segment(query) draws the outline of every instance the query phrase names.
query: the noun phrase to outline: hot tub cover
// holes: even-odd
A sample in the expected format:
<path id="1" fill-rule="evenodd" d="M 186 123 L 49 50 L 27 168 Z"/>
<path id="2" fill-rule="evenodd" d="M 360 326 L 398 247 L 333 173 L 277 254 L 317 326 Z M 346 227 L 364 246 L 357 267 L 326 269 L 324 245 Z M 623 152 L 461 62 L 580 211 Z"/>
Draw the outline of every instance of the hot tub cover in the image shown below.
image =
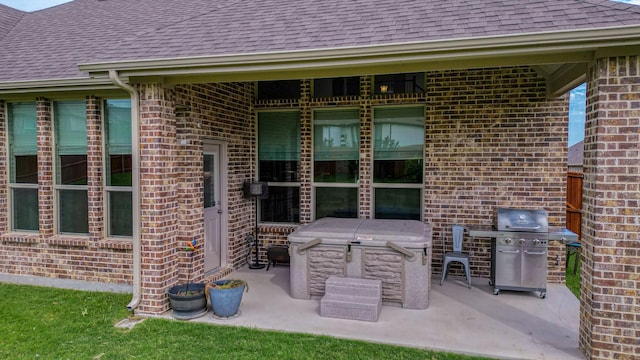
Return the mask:
<path id="1" fill-rule="evenodd" d="M 321 239 L 323 244 L 338 244 L 343 245 L 347 243 L 364 245 L 374 247 L 386 247 L 388 241 L 407 248 L 423 248 L 431 246 L 431 226 L 416 220 L 359 219 L 329 218 L 323 218 L 302 226 L 289 235 L 288 239 L 293 244 L 305 243 L 317 239 Z"/>

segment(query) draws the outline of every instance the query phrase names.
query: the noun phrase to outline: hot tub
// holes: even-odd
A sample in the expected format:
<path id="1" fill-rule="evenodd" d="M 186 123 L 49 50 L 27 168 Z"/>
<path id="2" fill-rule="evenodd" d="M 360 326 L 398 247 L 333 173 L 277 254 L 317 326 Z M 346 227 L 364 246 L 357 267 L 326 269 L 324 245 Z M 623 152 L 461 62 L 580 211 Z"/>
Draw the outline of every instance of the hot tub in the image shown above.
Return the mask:
<path id="1" fill-rule="evenodd" d="M 322 218 L 299 228 L 289 235 L 291 260 L 290 277 L 290 296 L 297 299 L 319 299 L 324 295 L 326 279 L 332 275 L 359 278 L 378 279 L 382 281 L 382 299 L 384 305 L 396 305 L 411 309 L 426 309 L 429 304 L 429 292 L 431 284 L 432 231 L 430 225 L 413 220 L 352 219 L 334 218 Z"/>

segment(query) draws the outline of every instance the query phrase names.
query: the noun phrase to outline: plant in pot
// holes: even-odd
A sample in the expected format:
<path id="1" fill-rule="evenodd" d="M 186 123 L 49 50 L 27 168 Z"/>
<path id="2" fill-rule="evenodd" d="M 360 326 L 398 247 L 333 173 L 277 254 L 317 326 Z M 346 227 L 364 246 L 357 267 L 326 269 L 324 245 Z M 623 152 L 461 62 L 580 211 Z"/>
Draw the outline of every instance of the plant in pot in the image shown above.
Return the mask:
<path id="1" fill-rule="evenodd" d="M 204 283 L 191 283 L 191 272 L 193 268 L 193 261 L 194 255 L 199 246 L 196 239 L 186 244 L 185 250 L 190 258 L 188 275 L 186 284 L 181 284 L 171 287 L 168 291 L 173 317 L 177 319 L 184 320 L 192 319 L 204 315 L 207 311 L 206 287 Z"/>
<path id="2" fill-rule="evenodd" d="M 225 279 L 223 280 L 213 281 L 206 286 L 213 313 L 213 317 L 223 319 L 236 318 L 239 314 L 239 309 L 244 291 L 248 291 L 248 285 L 245 280 L 235 279 Z"/>

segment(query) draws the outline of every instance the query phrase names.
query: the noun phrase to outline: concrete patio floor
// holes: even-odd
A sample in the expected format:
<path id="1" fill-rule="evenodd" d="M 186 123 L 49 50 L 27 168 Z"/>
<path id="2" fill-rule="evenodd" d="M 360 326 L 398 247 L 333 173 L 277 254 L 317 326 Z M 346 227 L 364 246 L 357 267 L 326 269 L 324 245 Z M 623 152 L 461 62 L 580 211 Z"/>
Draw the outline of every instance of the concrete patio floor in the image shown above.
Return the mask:
<path id="1" fill-rule="evenodd" d="M 499 296 L 494 296 L 486 278 L 473 278 L 471 289 L 467 288 L 464 279 L 449 276 L 443 287 L 434 277 L 430 295 L 430 307 L 425 310 L 413 310 L 390 306 L 383 306 L 378 322 L 372 322 L 321 317 L 319 313 L 319 300 L 300 300 L 289 297 L 289 267 L 278 266 L 267 271 L 244 268 L 233 273 L 230 277 L 245 279 L 249 284 L 249 292 L 244 293 L 239 316 L 233 319 L 221 320 L 213 318 L 210 311 L 205 315 L 191 321 L 314 334 L 415 347 L 503 359 L 585 359 L 578 349 L 579 301 L 564 285 L 548 284 L 546 300 L 540 299 L 536 293 L 502 291 Z M 162 316 L 170 318 L 170 312 Z"/>

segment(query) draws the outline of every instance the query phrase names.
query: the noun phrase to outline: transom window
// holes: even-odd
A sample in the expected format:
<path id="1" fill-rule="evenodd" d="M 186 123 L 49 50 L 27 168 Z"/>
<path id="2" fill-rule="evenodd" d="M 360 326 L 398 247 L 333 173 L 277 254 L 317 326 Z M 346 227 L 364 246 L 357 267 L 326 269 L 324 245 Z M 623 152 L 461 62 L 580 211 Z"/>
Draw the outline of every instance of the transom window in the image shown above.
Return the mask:
<path id="1" fill-rule="evenodd" d="M 425 80 L 424 73 L 403 73 L 399 74 L 376 75 L 374 79 L 374 94 L 392 94 L 415 93 L 424 93 L 424 84 Z"/>
<path id="2" fill-rule="evenodd" d="M 360 87 L 360 78 L 356 76 L 356 77 L 323 78 L 313 80 L 314 97 L 326 97 L 349 96 L 355 96 L 359 95 Z"/>
<path id="3" fill-rule="evenodd" d="M 262 81 L 257 83 L 257 96 L 259 100 L 291 99 L 296 99 L 300 97 L 300 80 L 281 80 L 279 81 Z"/>
<path id="4" fill-rule="evenodd" d="M 9 182 L 11 209 L 11 230 L 30 231 L 37 231 L 39 227 L 38 204 L 38 178 L 37 155 L 37 132 L 36 103 L 31 102 L 27 103 L 7 103 L 8 117 L 9 163 Z"/>

